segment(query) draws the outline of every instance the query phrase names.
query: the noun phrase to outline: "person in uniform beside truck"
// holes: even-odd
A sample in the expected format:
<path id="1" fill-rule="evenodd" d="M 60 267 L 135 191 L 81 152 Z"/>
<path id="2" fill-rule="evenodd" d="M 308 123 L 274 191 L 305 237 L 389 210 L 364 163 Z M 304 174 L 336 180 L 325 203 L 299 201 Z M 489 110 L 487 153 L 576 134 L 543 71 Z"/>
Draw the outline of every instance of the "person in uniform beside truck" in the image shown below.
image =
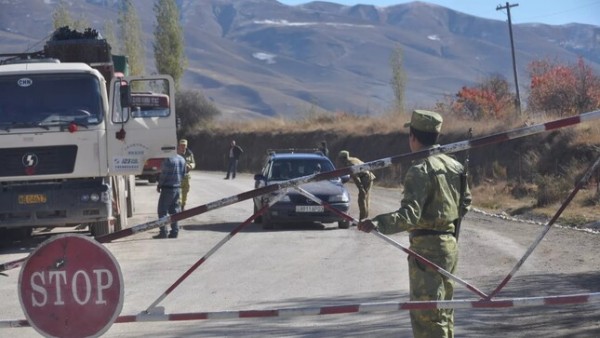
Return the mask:
<path id="1" fill-rule="evenodd" d="M 158 217 L 161 218 L 168 214 L 172 215 L 181 211 L 181 188 L 182 182 L 186 173 L 186 161 L 181 155 L 177 154 L 173 156 L 165 159 L 162 164 L 157 189 L 160 194 L 158 205 Z M 177 221 L 171 223 L 171 229 L 168 236 L 166 226 L 161 226 L 159 234 L 153 237 L 154 239 L 171 238 L 177 238 L 179 230 Z"/>
<path id="2" fill-rule="evenodd" d="M 185 175 L 182 181 L 181 186 L 181 209 L 185 210 L 187 200 L 187 196 L 189 192 L 190 188 L 191 172 L 196 166 L 193 152 L 188 148 L 188 141 L 185 139 L 180 139 L 178 147 L 178 154 L 182 156 L 185 160 L 186 164 L 186 168 Z"/>

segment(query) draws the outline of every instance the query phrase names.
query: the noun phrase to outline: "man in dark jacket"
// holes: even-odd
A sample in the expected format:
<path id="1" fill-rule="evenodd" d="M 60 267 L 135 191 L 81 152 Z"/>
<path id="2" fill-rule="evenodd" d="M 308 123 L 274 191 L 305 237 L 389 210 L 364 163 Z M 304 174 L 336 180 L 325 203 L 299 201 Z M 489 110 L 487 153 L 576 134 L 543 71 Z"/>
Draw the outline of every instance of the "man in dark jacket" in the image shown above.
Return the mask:
<path id="1" fill-rule="evenodd" d="M 236 145 L 236 141 L 232 140 L 227 154 L 228 158 L 228 168 L 226 176 L 224 179 L 229 179 L 230 177 L 235 180 L 239 158 L 243 152 L 243 150 L 240 146 Z"/>

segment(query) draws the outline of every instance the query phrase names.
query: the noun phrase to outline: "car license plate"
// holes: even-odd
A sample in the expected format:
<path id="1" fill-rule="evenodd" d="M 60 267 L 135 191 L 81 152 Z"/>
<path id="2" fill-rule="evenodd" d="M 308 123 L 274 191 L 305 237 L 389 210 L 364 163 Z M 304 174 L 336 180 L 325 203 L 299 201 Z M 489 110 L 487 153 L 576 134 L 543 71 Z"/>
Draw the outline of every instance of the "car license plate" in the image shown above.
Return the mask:
<path id="1" fill-rule="evenodd" d="M 322 212 L 324 211 L 324 207 L 321 205 L 308 206 L 304 206 L 298 205 L 300 206 L 296 206 L 296 212 Z"/>
<path id="2" fill-rule="evenodd" d="M 43 194 L 26 194 L 22 195 L 18 195 L 18 203 L 21 204 L 37 204 L 46 203 L 47 201 L 47 196 Z"/>

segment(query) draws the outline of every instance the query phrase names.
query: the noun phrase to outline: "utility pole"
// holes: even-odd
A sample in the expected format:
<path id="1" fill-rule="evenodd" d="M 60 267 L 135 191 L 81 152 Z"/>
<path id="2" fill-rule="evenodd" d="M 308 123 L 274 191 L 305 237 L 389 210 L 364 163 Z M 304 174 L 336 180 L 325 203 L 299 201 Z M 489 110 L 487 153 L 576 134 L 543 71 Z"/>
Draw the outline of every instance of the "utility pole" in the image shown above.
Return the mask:
<path id="1" fill-rule="evenodd" d="M 516 101 L 515 103 L 518 110 L 520 116 L 521 114 L 521 102 L 520 98 L 518 80 L 516 64 L 515 55 L 515 51 L 513 38 L 512 25 L 511 19 L 510 8 L 519 6 L 516 4 L 510 4 L 507 1 L 505 6 L 498 5 L 496 11 L 506 9 L 507 11 L 509 29 L 510 41 L 511 45 L 512 63 L 513 67 L 514 79 L 516 91 Z"/>

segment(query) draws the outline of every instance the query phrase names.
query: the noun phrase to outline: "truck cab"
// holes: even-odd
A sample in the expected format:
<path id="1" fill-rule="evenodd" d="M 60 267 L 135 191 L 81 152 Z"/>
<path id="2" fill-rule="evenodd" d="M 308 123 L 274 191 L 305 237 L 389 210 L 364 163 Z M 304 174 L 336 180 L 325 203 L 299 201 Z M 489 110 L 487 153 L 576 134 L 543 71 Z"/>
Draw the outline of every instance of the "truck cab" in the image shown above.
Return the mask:
<path id="1" fill-rule="evenodd" d="M 96 237 L 124 228 L 134 209 L 135 175 L 141 174 L 145 161 L 150 158 L 167 157 L 176 154 L 175 110 L 174 97 L 175 91 L 172 78 L 168 75 L 127 77 L 115 77 L 110 62 L 75 62 L 45 57 L 0 62 L 0 154 L 3 164 L 0 168 L 0 228 L 22 229 L 29 234 L 34 227 L 55 227 L 87 225 Z M 131 95 L 132 89 L 136 91 L 153 92 L 161 97 L 162 113 L 148 116 L 138 114 Z M 89 53 L 88 43 L 103 49 L 106 45 L 95 40 L 79 41 L 64 43 L 68 50 L 83 50 Z"/>

